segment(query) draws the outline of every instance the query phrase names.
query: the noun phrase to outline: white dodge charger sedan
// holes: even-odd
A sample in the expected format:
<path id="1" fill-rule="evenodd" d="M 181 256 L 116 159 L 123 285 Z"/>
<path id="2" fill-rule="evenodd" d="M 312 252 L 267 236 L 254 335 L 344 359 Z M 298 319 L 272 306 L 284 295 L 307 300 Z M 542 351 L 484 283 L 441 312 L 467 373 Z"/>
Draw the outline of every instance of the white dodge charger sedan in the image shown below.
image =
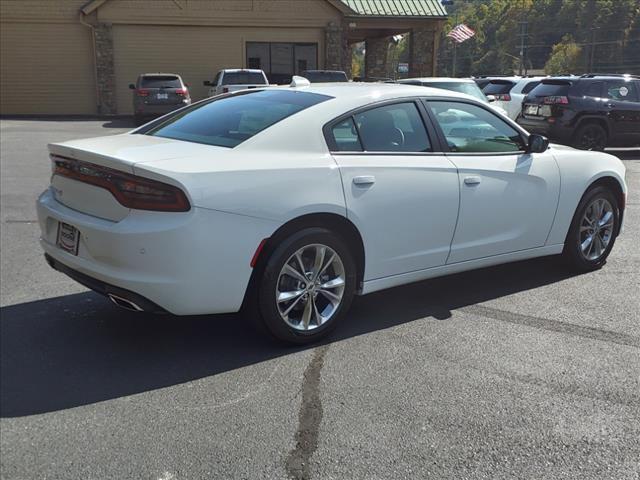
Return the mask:
<path id="1" fill-rule="evenodd" d="M 621 229 L 627 189 L 623 164 L 613 156 L 552 145 L 542 136 L 531 135 L 475 98 L 446 90 L 394 84 L 313 84 L 294 77 L 293 86 L 252 90 L 211 98 L 172 113 L 127 134 L 49 144 L 53 172 L 50 186 L 37 201 L 42 246 L 50 265 L 127 309 L 183 315 L 235 312 L 245 306 L 278 339 L 298 343 L 314 341 L 334 327 L 346 313 L 354 296 L 442 275 L 545 255 L 562 254 L 570 266 L 585 271 L 603 266 Z"/>

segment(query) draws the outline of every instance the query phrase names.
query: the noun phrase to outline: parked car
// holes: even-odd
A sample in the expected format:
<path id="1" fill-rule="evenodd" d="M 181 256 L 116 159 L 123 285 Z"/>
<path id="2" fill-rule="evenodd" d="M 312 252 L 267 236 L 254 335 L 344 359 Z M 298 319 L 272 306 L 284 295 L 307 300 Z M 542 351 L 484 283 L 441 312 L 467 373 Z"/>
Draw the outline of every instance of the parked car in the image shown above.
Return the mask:
<path id="1" fill-rule="evenodd" d="M 516 121 L 530 132 L 543 134 L 556 141 L 587 150 L 602 150 L 606 147 L 632 147 L 640 145 L 640 77 L 628 75 L 611 75 L 590 74 L 579 77 L 555 78 L 545 79 L 527 95 L 523 103 L 522 112 Z"/>
<path id="2" fill-rule="evenodd" d="M 511 91 L 514 87 L 522 78 L 515 76 L 511 77 L 491 78 L 489 82 L 482 88 L 483 93 L 489 97 L 493 98 L 495 101 L 495 105 L 507 111 L 509 102 L 511 101 Z"/>
<path id="3" fill-rule="evenodd" d="M 506 116 L 507 112 L 502 108 L 496 105 L 494 97 L 487 97 L 478 86 L 474 80 L 469 78 L 426 77 L 420 78 L 412 78 L 397 80 L 398 83 L 444 89 L 470 95 L 485 103 L 490 104 L 497 111 Z"/>
<path id="4" fill-rule="evenodd" d="M 204 81 L 203 84 L 211 87 L 208 92 L 208 96 L 212 96 L 248 89 L 252 89 L 264 86 L 270 84 L 263 70 L 257 69 L 225 69 L 218 72 L 213 81 Z"/>
<path id="5" fill-rule="evenodd" d="M 562 254 L 571 267 L 586 271 L 603 267 L 620 230 L 626 199 L 625 168 L 618 158 L 601 152 L 584 152 L 549 144 L 544 137 L 529 133 L 479 100 L 451 91 L 396 84 L 355 84 L 313 85 L 301 80 L 298 87 L 258 89 L 210 98 L 126 134 L 49 144 L 53 170 L 51 185 L 36 202 L 43 246 L 49 265 L 131 310 L 189 315 L 238 311 L 242 307 L 278 339 L 295 343 L 314 342 L 336 326 L 346 314 L 353 297 L 412 282 L 471 269 L 547 255 Z"/>
<path id="6" fill-rule="evenodd" d="M 472 77 L 472 78 L 481 89 L 485 89 L 483 88 L 494 79 L 507 78 L 521 78 L 516 76 L 516 77 L 505 75 L 500 75 L 486 76 L 482 75 L 484 76 L 476 76 Z"/>
<path id="7" fill-rule="evenodd" d="M 160 116 L 187 105 L 191 105 L 191 100 L 187 85 L 183 81 L 179 75 L 170 73 L 146 73 L 140 75 L 135 84 L 130 84 L 129 87 L 133 92 L 133 104 L 134 118 L 136 125 L 140 125 L 150 118 Z"/>
<path id="8" fill-rule="evenodd" d="M 301 73 L 300 76 L 308 79 L 312 83 L 324 83 L 343 82 L 347 82 L 348 80 L 346 73 L 344 71 L 330 70 L 306 70 Z"/>
<path id="9" fill-rule="evenodd" d="M 545 76 L 528 76 L 517 79 L 510 89 L 507 94 L 501 94 L 502 100 L 497 101 L 505 109 L 509 118 L 515 120 L 521 112 L 522 102 L 528 93 L 540 83 L 543 78 L 549 78 Z M 490 83 L 494 82 L 496 80 L 492 80 Z"/>

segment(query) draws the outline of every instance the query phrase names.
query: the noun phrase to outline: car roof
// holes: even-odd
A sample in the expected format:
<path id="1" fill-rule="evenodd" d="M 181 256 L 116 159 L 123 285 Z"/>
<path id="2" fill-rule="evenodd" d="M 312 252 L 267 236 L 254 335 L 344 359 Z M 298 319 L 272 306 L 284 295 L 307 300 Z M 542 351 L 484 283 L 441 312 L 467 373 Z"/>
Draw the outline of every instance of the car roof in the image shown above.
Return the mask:
<path id="1" fill-rule="evenodd" d="M 411 81 L 417 81 L 425 83 L 437 82 L 458 83 L 475 83 L 474 79 L 468 78 L 463 78 L 441 77 L 417 77 L 413 78 L 399 79 L 398 82 L 401 83 Z"/>
<path id="2" fill-rule="evenodd" d="M 140 74 L 140 77 L 145 77 L 164 76 L 171 76 L 180 77 L 180 75 L 179 74 L 171 73 L 167 73 L 156 72 L 152 73 L 146 73 Z"/>
<path id="3" fill-rule="evenodd" d="M 239 68 L 241 69 L 222 69 L 221 71 L 230 73 L 241 72 L 259 73 L 263 73 L 263 70 L 259 69 L 245 69 Z"/>

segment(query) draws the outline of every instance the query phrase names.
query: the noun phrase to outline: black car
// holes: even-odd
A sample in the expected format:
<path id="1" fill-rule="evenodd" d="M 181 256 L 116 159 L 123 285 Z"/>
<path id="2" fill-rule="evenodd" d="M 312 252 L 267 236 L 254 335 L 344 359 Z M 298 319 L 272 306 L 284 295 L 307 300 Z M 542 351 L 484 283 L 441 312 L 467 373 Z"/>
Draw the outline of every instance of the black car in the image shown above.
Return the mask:
<path id="1" fill-rule="evenodd" d="M 522 110 L 516 121 L 524 128 L 533 133 L 545 135 L 554 141 L 587 150 L 602 150 L 606 147 L 629 147 L 640 146 L 640 77 L 629 75 L 586 74 L 579 77 L 545 79 L 526 96 L 522 105 Z"/>

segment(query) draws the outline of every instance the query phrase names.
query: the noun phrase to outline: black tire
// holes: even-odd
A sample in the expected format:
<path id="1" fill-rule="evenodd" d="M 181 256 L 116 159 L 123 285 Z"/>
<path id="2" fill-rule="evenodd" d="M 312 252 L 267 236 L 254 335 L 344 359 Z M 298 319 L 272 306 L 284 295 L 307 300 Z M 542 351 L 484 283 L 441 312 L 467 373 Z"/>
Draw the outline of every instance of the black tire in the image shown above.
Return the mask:
<path id="1" fill-rule="evenodd" d="M 608 256 L 613 248 L 620 225 L 620 213 L 618 201 L 612 191 L 605 186 L 600 185 L 592 188 L 584 194 L 576 210 L 568 233 L 566 238 L 562 256 L 565 261 L 573 268 L 579 271 L 585 272 L 595 270 L 601 268 L 606 262 Z M 585 215 L 590 207 L 596 199 L 604 199 L 611 205 L 613 216 L 613 223 L 611 231 L 611 237 L 606 247 L 598 257 L 593 259 L 586 258 L 581 247 L 581 228 Z M 582 235 L 588 235 L 584 231 Z"/>
<path id="2" fill-rule="evenodd" d="M 599 124 L 595 122 L 589 122 L 580 126 L 575 133 L 573 145 L 576 148 L 584 150 L 591 150 L 602 151 L 606 148 L 608 140 L 608 135 L 605 129 Z"/>
<path id="3" fill-rule="evenodd" d="M 262 275 L 258 282 L 258 312 L 265 329 L 278 340 L 294 344 L 303 344 L 315 342 L 326 335 L 338 324 L 350 307 L 356 288 L 356 265 L 349 248 L 340 236 L 325 228 L 314 227 L 301 230 L 282 241 L 269 257 L 262 271 Z M 338 255 L 344 268 L 344 287 L 341 300 L 334 312 L 326 322 L 308 330 L 298 330 L 287 323 L 280 313 L 276 299 L 276 294 L 280 279 L 280 274 L 285 265 L 295 253 L 304 247 L 318 244 L 329 247 Z"/>

